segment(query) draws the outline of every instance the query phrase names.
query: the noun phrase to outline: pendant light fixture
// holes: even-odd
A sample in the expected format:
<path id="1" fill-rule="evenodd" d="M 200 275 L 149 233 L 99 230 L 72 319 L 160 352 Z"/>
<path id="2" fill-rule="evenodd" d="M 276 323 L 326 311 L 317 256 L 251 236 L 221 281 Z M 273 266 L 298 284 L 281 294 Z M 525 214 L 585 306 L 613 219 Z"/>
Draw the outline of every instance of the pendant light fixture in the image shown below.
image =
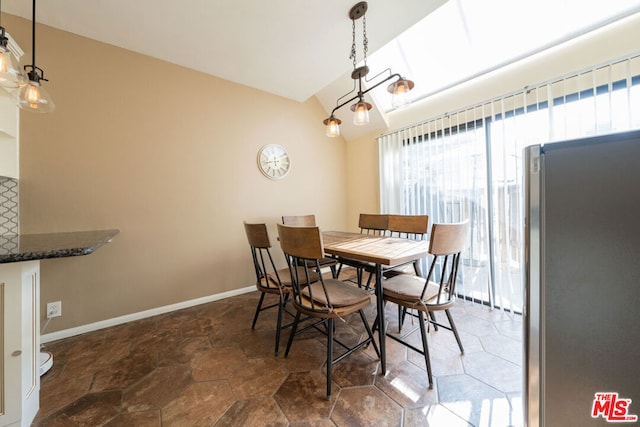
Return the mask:
<path id="1" fill-rule="evenodd" d="M 323 121 L 326 127 L 326 136 L 331 137 L 336 137 L 340 135 L 340 128 L 341 120 L 335 117 L 335 112 L 342 107 L 356 100 L 350 107 L 354 114 L 352 122 L 356 125 L 364 125 L 369 123 L 369 112 L 373 105 L 365 101 L 364 95 L 386 82 L 395 79 L 386 89 L 392 94 L 392 105 L 396 108 L 409 104 L 410 100 L 406 94 L 414 87 L 414 82 L 407 79 L 398 74 L 393 74 L 390 69 L 386 69 L 369 80 L 365 79 L 369 71 L 367 61 L 368 41 L 366 31 L 366 19 L 365 15 L 368 8 L 367 2 L 363 1 L 356 4 L 350 9 L 349 17 L 352 21 L 352 44 L 350 58 L 353 62 L 353 70 L 350 77 L 354 80 L 354 86 L 352 90 L 337 100 L 337 105 L 332 111 L 330 117 Z M 362 17 L 363 27 L 363 65 L 357 68 L 356 49 L 356 21 Z M 363 79 L 367 82 L 373 82 L 387 73 L 388 75 L 363 91 Z M 355 94 L 345 101 L 341 101 L 355 92 Z"/>
<path id="2" fill-rule="evenodd" d="M 0 87 L 11 89 L 17 88 L 26 84 L 26 77 L 19 65 L 18 61 L 9 49 L 8 44 L 9 39 L 6 35 L 4 26 L 3 28 L 0 22 Z M 1 16 L 1 0 L 0 2 L 0 18 Z"/>
<path id="3" fill-rule="evenodd" d="M 32 64 L 23 66 L 27 72 L 28 82 L 20 91 L 18 102 L 19 107 L 25 110 L 46 113 L 54 110 L 55 106 L 50 96 L 46 90 L 41 84 L 42 81 L 49 81 L 44 78 L 44 73 L 42 69 L 36 66 L 35 57 L 35 52 L 36 4 L 36 0 L 33 0 L 32 13 Z"/>

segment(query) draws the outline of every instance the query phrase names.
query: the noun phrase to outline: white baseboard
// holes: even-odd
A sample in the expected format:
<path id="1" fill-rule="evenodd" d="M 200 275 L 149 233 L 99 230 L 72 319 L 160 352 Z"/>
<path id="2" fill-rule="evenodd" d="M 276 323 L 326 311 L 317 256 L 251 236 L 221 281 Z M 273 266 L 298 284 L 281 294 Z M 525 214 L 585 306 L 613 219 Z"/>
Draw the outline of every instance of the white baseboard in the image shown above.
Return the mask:
<path id="1" fill-rule="evenodd" d="M 42 344 L 86 333 L 95 331 L 113 326 L 158 315 L 206 303 L 211 302 L 246 293 L 256 290 L 255 285 L 246 287 L 208 296 L 182 302 L 126 315 L 93 323 L 50 333 L 41 336 L 41 342 Z"/>

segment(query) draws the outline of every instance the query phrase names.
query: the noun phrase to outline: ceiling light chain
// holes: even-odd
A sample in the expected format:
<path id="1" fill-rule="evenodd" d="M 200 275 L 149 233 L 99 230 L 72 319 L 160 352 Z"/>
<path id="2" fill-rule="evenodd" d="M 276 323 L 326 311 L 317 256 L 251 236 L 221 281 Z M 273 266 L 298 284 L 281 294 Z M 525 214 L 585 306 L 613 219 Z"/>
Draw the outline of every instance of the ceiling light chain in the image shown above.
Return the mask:
<path id="1" fill-rule="evenodd" d="M 354 112 L 354 124 L 363 125 L 369 122 L 369 111 L 373 105 L 364 100 L 364 95 L 384 83 L 394 78 L 397 79 L 386 88 L 393 96 L 392 104 L 396 107 L 405 105 L 411 102 L 405 95 L 414 87 L 414 83 L 398 74 L 394 74 L 390 69 L 385 70 L 371 79 L 373 81 L 379 76 L 388 72 L 388 76 L 367 89 L 363 91 L 362 79 L 368 82 L 366 75 L 370 72 L 367 65 L 368 41 L 366 30 L 366 19 L 365 15 L 368 7 L 367 2 L 363 1 L 350 8 L 349 17 L 352 21 L 352 42 L 350 58 L 353 63 L 353 70 L 351 76 L 354 81 L 354 86 L 352 90 L 336 100 L 337 105 L 332 111 L 330 117 L 323 121 L 326 127 L 326 134 L 330 137 L 337 137 L 340 133 L 339 125 L 343 122 L 333 114 L 339 109 L 350 102 L 359 100 L 349 108 Z M 363 65 L 357 68 L 355 21 L 362 17 L 363 21 Z M 355 92 L 357 93 L 349 99 L 341 103 L 341 100 Z"/>
<path id="2" fill-rule="evenodd" d="M 349 57 L 353 62 L 353 68 L 356 69 L 357 63 L 356 38 L 356 19 L 352 19 L 352 41 L 351 52 Z M 365 66 L 367 64 L 368 40 L 366 30 L 366 16 L 362 15 L 363 23 L 363 62 Z"/>
<path id="3" fill-rule="evenodd" d="M 362 16 L 363 22 L 363 60 L 365 67 L 367 64 L 368 42 L 368 40 L 366 30 L 366 16 L 364 15 Z"/>
<path id="4" fill-rule="evenodd" d="M 356 31 L 355 20 L 352 20 L 352 41 L 351 52 L 349 58 L 352 59 L 354 70 L 356 67 L 357 60 L 356 41 Z"/>

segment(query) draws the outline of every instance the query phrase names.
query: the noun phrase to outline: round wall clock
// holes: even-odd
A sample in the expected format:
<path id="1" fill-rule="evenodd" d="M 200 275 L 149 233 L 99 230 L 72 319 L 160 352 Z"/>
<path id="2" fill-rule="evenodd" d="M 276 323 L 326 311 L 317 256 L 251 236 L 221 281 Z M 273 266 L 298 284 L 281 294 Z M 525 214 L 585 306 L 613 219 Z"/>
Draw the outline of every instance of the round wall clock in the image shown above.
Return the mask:
<path id="1" fill-rule="evenodd" d="M 268 178 L 276 180 L 284 178 L 289 173 L 291 165 L 290 158 L 286 150 L 283 146 L 276 144 L 269 144 L 264 146 L 259 150 L 257 158 L 257 164 L 262 174 Z"/>

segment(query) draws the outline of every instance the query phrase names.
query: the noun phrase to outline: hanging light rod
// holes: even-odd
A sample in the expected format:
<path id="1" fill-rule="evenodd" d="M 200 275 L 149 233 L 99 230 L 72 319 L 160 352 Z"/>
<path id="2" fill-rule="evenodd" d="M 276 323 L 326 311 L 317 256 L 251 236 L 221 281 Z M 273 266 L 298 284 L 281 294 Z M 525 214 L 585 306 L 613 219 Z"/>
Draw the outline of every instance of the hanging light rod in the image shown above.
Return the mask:
<path id="1" fill-rule="evenodd" d="M 41 85 L 40 81 L 48 81 L 44 76 L 44 71 L 40 68 L 36 66 L 36 58 L 35 51 L 36 43 L 35 39 L 36 33 L 36 0 L 33 0 L 32 5 L 32 65 L 24 65 L 24 70 L 27 71 L 28 82 L 21 90 L 18 99 L 18 104 L 20 108 L 25 110 L 45 113 L 53 111 L 55 107 L 52 99 L 46 90 Z"/>
<path id="2" fill-rule="evenodd" d="M 414 82 L 403 77 L 399 74 L 393 73 L 389 68 L 376 75 L 369 80 L 365 78 L 369 72 L 369 68 L 366 63 L 367 59 L 368 43 L 366 32 L 366 19 L 365 15 L 368 8 L 367 2 L 363 1 L 356 4 L 350 9 L 349 17 L 352 21 L 352 45 L 350 58 L 353 62 L 353 70 L 350 77 L 354 80 L 354 85 L 351 91 L 337 99 L 336 106 L 332 111 L 330 116 L 322 122 L 326 125 L 326 133 L 328 137 L 337 137 L 340 133 L 339 125 L 343 122 L 335 116 L 335 112 L 344 106 L 356 100 L 359 100 L 349 108 L 354 112 L 353 121 L 355 125 L 363 125 L 369 123 L 369 112 L 373 105 L 364 100 L 364 95 L 390 80 L 395 79 L 386 89 L 393 94 L 392 105 L 397 108 L 411 103 L 407 94 L 414 86 Z M 355 21 L 362 18 L 363 23 L 363 61 L 364 65 L 357 67 L 356 48 Z M 374 81 L 388 72 L 388 76 L 363 91 L 363 79 L 367 82 Z M 355 95 L 344 101 L 340 101 L 355 92 Z"/>

